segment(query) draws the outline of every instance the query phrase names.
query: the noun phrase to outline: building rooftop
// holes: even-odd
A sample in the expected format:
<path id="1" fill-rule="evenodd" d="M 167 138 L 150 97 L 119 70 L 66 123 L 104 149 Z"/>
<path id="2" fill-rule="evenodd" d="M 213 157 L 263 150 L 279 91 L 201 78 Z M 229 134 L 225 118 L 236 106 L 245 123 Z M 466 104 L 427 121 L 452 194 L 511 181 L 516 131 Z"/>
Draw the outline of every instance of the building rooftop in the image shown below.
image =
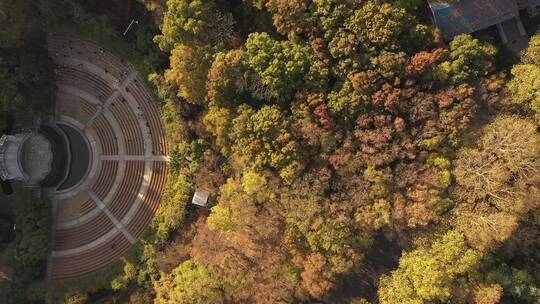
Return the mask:
<path id="1" fill-rule="evenodd" d="M 18 180 L 27 182 L 31 181 L 36 182 L 43 180 L 51 170 L 52 156 L 52 151 L 50 142 L 42 135 L 38 133 L 29 132 L 12 135 L 3 135 L 0 139 L 0 179 L 5 180 Z"/>
<path id="2" fill-rule="evenodd" d="M 528 0 L 528 5 L 532 7 L 540 5 L 540 0 Z"/>
<path id="3" fill-rule="evenodd" d="M 22 163 L 24 171 L 32 181 L 38 182 L 46 178 L 46 177 L 51 171 L 52 161 L 53 157 L 51 144 L 47 138 L 37 132 L 31 134 L 28 139 L 24 142 L 22 154 Z"/>
<path id="4" fill-rule="evenodd" d="M 446 0 L 428 0 L 428 2 L 433 14 L 436 26 L 441 30 L 445 40 L 449 40 L 458 35 L 464 33 L 472 33 L 511 19 L 519 16 L 517 4 L 514 0 L 456 0 L 452 1 Z"/>

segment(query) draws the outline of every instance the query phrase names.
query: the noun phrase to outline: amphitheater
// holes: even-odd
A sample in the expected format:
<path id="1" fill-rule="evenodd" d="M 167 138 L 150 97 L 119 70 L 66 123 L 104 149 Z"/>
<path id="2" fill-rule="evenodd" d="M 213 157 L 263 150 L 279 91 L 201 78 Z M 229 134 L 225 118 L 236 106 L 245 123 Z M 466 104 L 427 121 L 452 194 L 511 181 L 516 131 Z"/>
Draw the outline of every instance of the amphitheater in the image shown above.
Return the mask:
<path id="1" fill-rule="evenodd" d="M 53 166 L 67 168 L 47 182 L 46 193 L 53 203 L 54 221 L 52 252 L 48 261 L 47 277 L 52 280 L 76 278 L 106 267 L 123 255 L 136 242 L 150 222 L 159 206 L 166 182 L 167 170 L 167 146 L 157 104 L 147 90 L 143 81 L 132 66 L 94 43 L 55 34 L 48 37 L 49 54 L 56 66 L 57 93 L 55 115 L 44 129 L 59 141 L 67 143 L 64 148 L 55 148 L 56 162 Z"/>

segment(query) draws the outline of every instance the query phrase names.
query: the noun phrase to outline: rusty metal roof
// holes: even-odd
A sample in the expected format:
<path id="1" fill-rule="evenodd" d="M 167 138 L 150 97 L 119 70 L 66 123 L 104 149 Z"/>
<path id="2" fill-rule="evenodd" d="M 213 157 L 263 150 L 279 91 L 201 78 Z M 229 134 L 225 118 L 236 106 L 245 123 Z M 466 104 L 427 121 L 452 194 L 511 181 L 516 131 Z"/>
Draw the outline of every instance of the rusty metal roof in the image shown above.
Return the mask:
<path id="1" fill-rule="evenodd" d="M 428 0 L 429 5 L 433 13 L 436 26 L 441 30 L 443 35 L 446 40 L 450 40 L 455 36 L 464 33 L 472 33 L 500 23 L 518 16 L 518 9 L 515 0 L 456 0 L 452 1 L 446 0 Z"/>

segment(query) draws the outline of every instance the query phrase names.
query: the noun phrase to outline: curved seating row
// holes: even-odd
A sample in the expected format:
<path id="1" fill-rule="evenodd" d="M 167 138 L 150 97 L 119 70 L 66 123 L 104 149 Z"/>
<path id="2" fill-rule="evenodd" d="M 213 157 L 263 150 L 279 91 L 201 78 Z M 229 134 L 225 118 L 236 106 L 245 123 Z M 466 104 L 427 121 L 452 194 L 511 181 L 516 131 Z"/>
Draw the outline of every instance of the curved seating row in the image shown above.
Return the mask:
<path id="1" fill-rule="evenodd" d="M 122 219 L 127 213 L 139 194 L 144 177 L 144 161 L 127 161 L 126 163 L 125 176 L 116 194 L 111 201 L 106 206 L 117 219 Z"/>
<path id="2" fill-rule="evenodd" d="M 150 130 L 152 140 L 153 154 L 156 155 L 166 155 L 168 154 L 164 131 L 158 107 L 146 91 L 141 87 L 142 81 L 139 77 L 135 81 L 128 85 L 129 94 L 131 94 L 138 103 L 142 110 L 149 125 L 148 126 Z"/>
<path id="3" fill-rule="evenodd" d="M 53 256 L 51 260 L 52 266 L 50 273 L 51 279 L 56 280 L 78 277 L 103 268 L 122 255 L 126 253 L 130 246 L 129 241 L 119 232 L 111 239 L 111 240 L 89 250 L 76 255 L 57 257 Z"/>
<path id="4" fill-rule="evenodd" d="M 96 76 L 81 70 L 73 67 L 64 66 L 56 69 L 57 78 L 57 82 L 62 84 L 66 84 L 80 89 L 98 98 L 103 103 L 113 92 L 113 88 L 103 80 Z"/>
<path id="5" fill-rule="evenodd" d="M 83 114 L 89 117 L 93 116 L 97 109 L 96 106 L 84 100 L 81 100 L 81 106 L 80 108 Z"/>
<path id="6" fill-rule="evenodd" d="M 93 200 L 89 198 L 90 199 L 88 199 L 80 205 L 80 213 L 79 213 L 81 216 L 88 213 L 94 209 L 95 207 L 96 209 L 96 205 Z"/>
<path id="7" fill-rule="evenodd" d="M 162 197 L 166 182 L 167 172 L 167 164 L 164 162 L 156 162 L 153 163 L 152 173 L 153 172 L 147 192 L 140 206 L 130 222 L 126 225 L 129 232 L 136 238 L 140 236 L 151 221 L 161 202 Z"/>
<path id="8" fill-rule="evenodd" d="M 101 153 L 105 155 L 118 155 L 118 144 L 116 136 L 113 129 L 107 120 L 104 116 L 100 115 L 100 116 L 96 117 L 92 124 L 92 128 L 96 131 L 98 138 L 101 144 Z"/>
<path id="9" fill-rule="evenodd" d="M 104 49 L 91 42 L 77 39 L 73 39 L 59 35 L 49 35 L 50 54 L 52 58 L 72 58 L 91 63 L 101 68 L 106 71 L 121 82 L 134 70 L 133 67 Z"/>
<path id="10" fill-rule="evenodd" d="M 140 127 L 137 119 L 135 115 L 128 104 L 123 98 L 119 98 L 114 101 L 108 108 L 109 112 L 110 110 L 118 123 L 122 127 L 122 131 L 124 138 L 125 146 L 126 150 L 126 154 L 131 155 L 144 155 L 144 141 Z"/>
<path id="11" fill-rule="evenodd" d="M 53 250 L 66 250 L 79 247 L 95 240 L 104 235 L 114 227 L 107 215 L 103 213 L 99 213 L 89 221 L 79 226 L 71 227 L 67 229 L 56 229 L 54 237 Z"/>
<path id="12" fill-rule="evenodd" d="M 118 161 L 105 160 L 101 162 L 101 169 L 99 173 L 98 177 L 95 183 L 91 188 L 96 195 L 99 199 L 103 200 L 109 192 L 113 185 L 115 180 L 118 173 Z"/>

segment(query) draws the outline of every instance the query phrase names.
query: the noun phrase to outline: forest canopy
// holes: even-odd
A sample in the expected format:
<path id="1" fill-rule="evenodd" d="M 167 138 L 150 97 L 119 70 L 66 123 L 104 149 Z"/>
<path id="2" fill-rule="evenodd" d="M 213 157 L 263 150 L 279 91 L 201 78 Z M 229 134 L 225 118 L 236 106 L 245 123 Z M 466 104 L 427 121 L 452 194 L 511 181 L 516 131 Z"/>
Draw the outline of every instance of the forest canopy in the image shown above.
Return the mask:
<path id="1" fill-rule="evenodd" d="M 170 153 L 170 171 L 165 196 L 153 222 L 111 278 L 93 278 L 98 284 L 68 286 L 64 294 L 47 293 L 48 302 L 89 303 L 90 299 L 105 299 L 106 303 L 352 303 L 410 304 L 435 303 L 537 303 L 540 299 L 540 133 L 540 36 L 533 36 L 527 49 L 510 64 L 502 59 L 508 52 L 502 44 L 465 33 L 446 43 L 428 17 L 426 2 L 415 0 L 155 0 L 145 1 L 145 21 L 126 38 L 106 20 L 112 19 L 96 9 L 98 1 L 55 0 L 55 4 L 71 4 L 60 20 L 75 23 L 83 19 L 95 28 L 106 28 L 132 47 L 143 66 L 159 100 Z M 10 32 L 0 31 L 0 50 L 21 68 L 0 62 L 0 108 L 17 107 L 26 97 L 25 67 L 42 59 L 12 51 L 25 45 L 21 20 L 31 20 L 32 11 L 11 2 L 0 0 L 0 7 L 27 19 L 15 19 L 0 13 L 0 28 L 9 23 Z M 208 208 L 197 209 L 189 204 L 197 188 L 210 192 Z M 16 256 L 23 262 L 34 262 L 21 247 Z"/>
<path id="2" fill-rule="evenodd" d="M 418 1 L 312 1 L 296 0 L 245 1 L 233 4 L 222 1 L 168 0 L 163 6 L 161 33 L 155 39 L 163 52 L 170 53 L 170 66 L 155 78 L 164 98 L 181 109 L 188 142 L 197 143 L 198 167 L 194 172 L 197 187 L 204 187 L 212 193 L 210 215 L 201 215 L 189 230 L 193 235 L 183 240 L 192 245 L 188 257 L 169 276 L 181 278 L 188 262 L 204 268 L 206 287 L 222 286 L 206 293 L 218 298 L 202 300 L 201 295 L 193 295 L 184 303 L 288 303 L 319 300 L 330 303 L 345 298 L 356 303 L 533 303 L 538 295 L 538 273 L 530 270 L 537 266 L 538 256 L 533 253 L 536 240 L 523 244 L 522 232 L 537 233 L 538 187 L 538 157 L 534 75 L 536 36 L 510 75 L 510 66 L 498 65 L 501 47 L 467 35 L 458 35 L 447 45 L 421 13 L 424 4 Z M 344 295 L 344 282 L 356 282 L 358 291 Z M 189 292 L 173 289 L 166 296 L 185 297 Z M 186 158 L 179 165 L 193 167 L 193 158 Z M 523 293 L 514 293 L 515 284 L 526 286 Z M 217 16 L 223 16 L 221 25 L 213 23 Z M 513 276 L 519 272 L 528 278 L 521 280 Z M 387 249 L 381 239 L 394 244 Z"/>

